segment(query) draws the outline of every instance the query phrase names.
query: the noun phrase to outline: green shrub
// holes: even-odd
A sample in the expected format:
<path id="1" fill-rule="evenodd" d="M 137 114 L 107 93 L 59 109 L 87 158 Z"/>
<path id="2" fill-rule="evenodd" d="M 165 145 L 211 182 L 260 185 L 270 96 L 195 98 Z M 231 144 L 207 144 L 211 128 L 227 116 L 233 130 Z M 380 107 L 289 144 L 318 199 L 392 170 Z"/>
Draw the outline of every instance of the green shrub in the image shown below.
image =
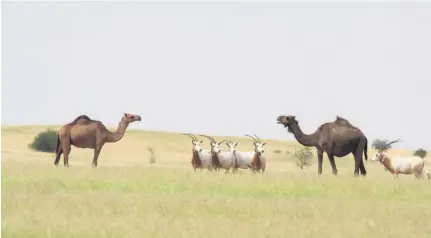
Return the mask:
<path id="1" fill-rule="evenodd" d="M 389 140 L 385 139 L 377 139 L 373 140 L 371 147 L 376 150 L 380 150 L 382 148 L 387 144 L 389 143 Z M 390 145 L 386 147 L 385 150 L 391 149 L 391 145 Z"/>
<path id="2" fill-rule="evenodd" d="M 34 139 L 32 143 L 27 146 L 32 149 L 41 152 L 56 152 L 57 138 L 57 132 L 53 130 L 49 129 L 45 131 L 38 134 Z"/>
<path id="3" fill-rule="evenodd" d="M 298 150 L 296 148 L 293 156 L 295 160 L 296 158 L 296 165 L 302 170 L 306 167 L 308 167 L 312 165 L 311 161 L 313 157 L 313 152 L 312 154 L 311 149 L 312 148 L 303 146 L 302 148 Z"/>
<path id="4" fill-rule="evenodd" d="M 420 148 L 418 149 L 414 152 L 414 156 L 418 156 L 422 158 L 426 157 L 427 153 L 427 151 L 423 150 L 425 149 Z"/>

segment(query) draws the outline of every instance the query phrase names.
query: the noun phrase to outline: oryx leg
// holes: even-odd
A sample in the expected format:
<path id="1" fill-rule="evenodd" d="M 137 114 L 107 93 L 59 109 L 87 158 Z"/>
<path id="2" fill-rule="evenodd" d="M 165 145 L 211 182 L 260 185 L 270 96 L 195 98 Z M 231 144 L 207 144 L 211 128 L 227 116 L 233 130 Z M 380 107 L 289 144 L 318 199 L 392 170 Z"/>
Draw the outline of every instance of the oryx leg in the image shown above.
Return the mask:
<path id="1" fill-rule="evenodd" d="M 424 176 L 422 170 L 421 170 L 417 172 L 414 172 L 415 177 L 422 180 L 424 179 Z"/>
<path id="2" fill-rule="evenodd" d="M 431 179 L 431 175 L 427 169 L 427 168 L 424 167 L 424 171 L 427 175 L 428 179 Z"/>

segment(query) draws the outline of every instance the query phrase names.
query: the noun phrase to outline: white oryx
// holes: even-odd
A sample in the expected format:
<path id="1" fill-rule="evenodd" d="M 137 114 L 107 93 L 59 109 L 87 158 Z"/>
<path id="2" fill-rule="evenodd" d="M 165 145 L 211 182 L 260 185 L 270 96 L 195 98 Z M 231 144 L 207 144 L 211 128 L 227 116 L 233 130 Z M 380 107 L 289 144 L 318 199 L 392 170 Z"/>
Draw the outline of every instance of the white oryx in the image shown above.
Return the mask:
<path id="1" fill-rule="evenodd" d="M 236 172 L 238 167 L 239 167 L 239 161 L 237 156 L 236 147 L 239 143 L 237 142 L 227 141 L 226 144 L 229 149 L 229 151 L 227 152 L 221 152 L 221 156 L 224 158 L 227 158 L 226 161 L 229 161 L 229 158 L 231 161 L 231 168 L 233 169 L 232 173 Z M 230 168 L 226 171 L 226 173 L 228 172 Z"/>
<path id="2" fill-rule="evenodd" d="M 219 147 L 221 143 L 225 142 L 227 140 L 224 140 L 220 142 L 216 142 L 216 141 L 213 137 L 205 135 L 199 135 L 205 137 L 209 139 L 210 140 L 212 159 L 212 163 L 214 170 L 218 170 L 221 168 L 225 169 L 227 171 L 224 173 L 228 173 L 231 168 L 233 168 L 235 161 L 232 152 L 222 152 Z"/>
<path id="3" fill-rule="evenodd" d="M 199 168 L 202 170 L 202 168 L 206 168 L 208 170 L 206 171 L 211 171 L 213 166 L 212 165 L 212 157 L 210 151 L 204 150 L 199 145 L 203 143 L 202 139 L 200 142 L 196 137 L 196 136 L 190 133 L 180 134 L 182 135 L 186 135 L 192 138 L 192 158 L 191 163 L 194 170 L 196 173 L 196 169 Z"/>
<path id="4" fill-rule="evenodd" d="M 260 171 L 264 172 L 266 167 L 266 159 L 264 155 L 264 147 L 266 144 L 266 142 L 262 143 L 259 138 L 255 135 L 254 135 L 257 139 L 257 140 L 253 137 L 249 135 L 244 135 L 247 136 L 253 139 L 254 150 L 252 151 L 236 151 L 236 156 L 237 162 L 235 163 L 234 172 L 239 168 L 244 169 L 251 169 L 251 171 L 255 173 Z"/>
<path id="5" fill-rule="evenodd" d="M 431 179 L 431 176 L 429 172 L 425 167 L 424 161 L 421 157 L 415 156 L 402 156 L 404 157 L 398 156 L 390 157 L 384 153 L 384 149 L 390 145 L 398 142 L 401 140 L 396 140 L 391 142 L 390 142 L 380 149 L 374 157 L 369 160 L 372 161 L 378 161 L 389 171 L 394 175 L 394 178 L 398 178 L 398 175 L 401 174 L 409 175 L 414 174 L 416 178 L 420 179 L 424 179 L 424 172 L 426 173 L 429 179 Z"/>

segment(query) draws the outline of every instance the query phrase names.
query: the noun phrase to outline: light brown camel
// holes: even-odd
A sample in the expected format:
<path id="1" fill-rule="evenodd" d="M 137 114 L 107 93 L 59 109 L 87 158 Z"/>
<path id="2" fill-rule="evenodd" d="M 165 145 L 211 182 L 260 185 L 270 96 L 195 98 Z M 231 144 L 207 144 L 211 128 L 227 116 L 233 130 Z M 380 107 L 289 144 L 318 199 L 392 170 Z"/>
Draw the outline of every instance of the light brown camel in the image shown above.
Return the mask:
<path id="1" fill-rule="evenodd" d="M 105 143 L 114 143 L 120 140 L 124 135 L 129 124 L 136 121 L 141 121 L 141 116 L 127 113 L 124 114 L 119 124 L 116 132 L 110 132 L 101 121 L 93 120 L 85 115 L 81 115 L 71 122 L 61 127 L 58 133 L 57 138 L 56 157 L 54 163 L 57 167 L 62 153 L 64 157 L 64 166 L 69 168 L 68 157 L 71 150 L 71 144 L 78 148 L 89 148 L 94 149 L 94 155 L 92 163 L 93 167 L 97 167 L 97 161 L 102 148 Z"/>

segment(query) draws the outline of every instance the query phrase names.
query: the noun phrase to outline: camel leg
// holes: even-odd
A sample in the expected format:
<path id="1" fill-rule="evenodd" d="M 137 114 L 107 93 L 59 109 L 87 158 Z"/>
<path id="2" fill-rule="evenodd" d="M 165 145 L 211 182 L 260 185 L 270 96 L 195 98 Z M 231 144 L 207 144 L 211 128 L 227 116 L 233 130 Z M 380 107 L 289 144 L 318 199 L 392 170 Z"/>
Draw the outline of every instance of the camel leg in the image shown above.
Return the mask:
<path id="1" fill-rule="evenodd" d="M 366 139 L 362 138 L 359 143 L 354 154 L 355 164 L 355 168 L 354 175 L 357 176 L 359 175 L 359 169 L 361 173 L 361 175 L 365 176 L 367 174 L 363 161 L 364 148 L 366 147 Z"/>
<path id="2" fill-rule="evenodd" d="M 323 150 L 319 150 L 318 148 L 317 152 L 318 160 L 318 173 L 319 175 L 322 174 L 322 170 L 323 154 Z"/>
<path id="3" fill-rule="evenodd" d="M 56 157 L 54 163 L 55 166 L 58 166 L 62 153 L 63 155 L 63 150 L 61 146 L 60 146 L 57 152 L 56 153 Z"/>
<path id="4" fill-rule="evenodd" d="M 358 176 L 359 174 L 360 167 L 363 167 L 364 170 L 361 169 L 361 173 L 362 175 L 366 175 L 365 167 L 364 167 L 362 159 L 362 153 L 364 153 L 360 150 L 357 150 L 355 154 L 354 152 L 355 167 L 354 172 L 354 176 Z"/>
<path id="5" fill-rule="evenodd" d="M 355 165 L 354 172 L 354 176 L 358 176 L 359 175 L 360 159 L 362 158 L 358 158 L 357 154 L 354 155 Z"/>
<path id="6" fill-rule="evenodd" d="M 364 163 L 361 157 L 360 167 L 359 167 L 361 175 L 366 176 L 367 173 L 365 168 Z"/>
<path id="7" fill-rule="evenodd" d="M 329 154 L 328 153 L 328 157 L 332 168 L 332 172 L 335 176 L 336 175 L 338 174 L 338 170 L 337 170 L 335 161 L 334 156 L 335 155 Z"/>
<path id="8" fill-rule="evenodd" d="M 98 145 L 100 146 L 96 146 L 94 149 L 94 153 L 92 165 L 93 167 L 97 167 L 97 164 L 98 160 L 97 162 L 100 153 L 103 146 L 104 145 Z"/>
<path id="9" fill-rule="evenodd" d="M 65 167 L 69 167 L 68 159 L 71 149 L 71 145 L 69 141 L 67 140 L 63 140 L 62 146 L 64 161 L 64 165 Z"/>

